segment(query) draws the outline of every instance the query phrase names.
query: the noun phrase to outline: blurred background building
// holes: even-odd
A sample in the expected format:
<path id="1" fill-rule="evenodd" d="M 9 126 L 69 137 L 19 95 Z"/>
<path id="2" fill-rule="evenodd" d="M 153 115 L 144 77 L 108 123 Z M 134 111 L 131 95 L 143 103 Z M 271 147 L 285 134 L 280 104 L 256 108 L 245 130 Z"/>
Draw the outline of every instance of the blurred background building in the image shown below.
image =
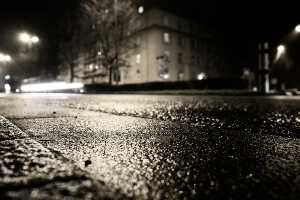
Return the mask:
<path id="1" fill-rule="evenodd" d="M 136 21 L 138 29 L 129 35 L 136 45 L 136 50 L 125 58 L 131 63 L 128 67 L 122 67 L 113 71 L 113 84 L 118 84 L 141 83 L 159 81 L 174 81 L 201 80 L 205 78 L 233 76 L 230 72 L 224 47 L 218 43 L 211 28 L 185 16 L 164 8 L 156 7 L 146 7 L 140 6 L 138 12 L 140 13 L 139 17 Z M 74 70 L 76 74 L 74 81 L 79 81 L 86 84 L 99 83 L 107 83 L 109 79 L 109 71 L 101 65 L 101 59 L 102 53 L 92 46 L 97 46 L 97 43 L 92 39 L 87 37 L 86 42 L 92 48 L 86 48 L 81 52 L 79 60 Z M 61 73 L 60 78 L 69 79 L 69 74 Z"/>

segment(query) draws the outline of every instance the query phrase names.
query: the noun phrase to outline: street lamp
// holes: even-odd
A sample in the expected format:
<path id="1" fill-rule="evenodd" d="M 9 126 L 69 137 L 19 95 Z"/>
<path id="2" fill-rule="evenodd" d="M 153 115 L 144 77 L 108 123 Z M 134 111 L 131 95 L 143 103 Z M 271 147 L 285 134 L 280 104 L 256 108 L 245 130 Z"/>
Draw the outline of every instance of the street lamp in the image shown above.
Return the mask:
<path id="1" fill-rule="evenodd" d="M 23 32 L 24 33 L 20 33 L 19 36 L 20 41 L 24 42 L 22 43 L 27 43 L 29 47 L 30 50 L 31 48 L 33 43 L 35 43 L 39 42 L 39 38 L 37 36 L 31 35 L 27 33 Z"/>
<path id="2" fill-rule="evenodd" d="M 2 63 L 11 61 L 11 57 L 8 55 L 7 55 L 0 53 L 0 62 L 2 62 Z"/>
<path id="3" fill-rule="evenodd" d="M 295 30 L 297 33 L 300 32 L 300 25 L 297 25 L 295 28 Z"/>
<path id="4" fill-rule="evenodd" d="M 277 51 L 276 56 L 274 62 L 278 61 L 278 60 L 285 51 L 285 46 L 281 44 L 281 46 L 280 44 L 277 48 Z"/>
<path id="5" fill-rule="evenodd" d="M 33 43 L 37 43 L 39 40 L 40 39 L 36 36 L 32 36 L 26 33 L 20 33 L 19 35 L 19 39 L 23 42 L 28 43 L 32 42 Z"/>

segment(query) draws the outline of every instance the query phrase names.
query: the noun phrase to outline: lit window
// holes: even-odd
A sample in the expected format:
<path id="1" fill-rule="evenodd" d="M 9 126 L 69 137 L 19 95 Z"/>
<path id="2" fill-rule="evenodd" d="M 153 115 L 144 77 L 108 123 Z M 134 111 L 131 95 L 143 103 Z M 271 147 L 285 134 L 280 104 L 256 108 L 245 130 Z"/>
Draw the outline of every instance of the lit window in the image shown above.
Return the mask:
<path id="1" fill-rule="evenodd" d="M 182 81 L 184 76 L 184 73 L 181 71 L 180 70 L 178 77 L 180 81 Z"/>
<path id="2" fill-rule="evenodd" d="M 136 63 L 139 64 L 141 63 L 141 56 L 142 55 L 138 54 L 136 56 Z"/>
<path id="3" fill-rule="evenodd" d="M 10 79 L 10 75 L 6 75 L 5 78 L 5 80 L 9 80 Z"/>
<path id="4" fill-rule="evenodd" d="M 204 73 L 200 73 L 197 78 L 199 79 L 197 80 L 202 80 L 206 78 L 206 75 Z"/>
<path id="5" fill-rule="evenodd" d="M 182 53 L 178 53 L 178 63 L 183 63 L 183 57 Z"/>
<path id="6" fill-rule="evenodd" d="M 89 70 L 92 71 L 93 71 L 93 65 L 91 63 L 89 66 Z"/>
<path id="7" fill-rule="evenodd" d="M 170 43 L 170 37 L 169 33 L 165 33 L 164 32 L 163 37 L 165 43 Z"/>
<path id="8" fill-rule="evenodd" d="M 144 12 L 144 7 L 142 6 L 141 5 L 138 9 L 138 13 L 141 14 Z"/>

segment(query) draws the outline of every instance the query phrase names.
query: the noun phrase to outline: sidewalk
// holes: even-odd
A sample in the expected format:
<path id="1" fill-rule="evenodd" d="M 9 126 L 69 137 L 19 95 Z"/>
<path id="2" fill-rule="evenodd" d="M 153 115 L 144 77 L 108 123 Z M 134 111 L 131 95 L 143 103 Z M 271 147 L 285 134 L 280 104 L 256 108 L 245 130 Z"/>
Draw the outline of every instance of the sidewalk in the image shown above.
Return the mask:
<path id="1" fill-rule="evenodd" d="M 2 116 L 0 116 L 0 189 L 0 199 L 82 199 L 129 199 L 122 195 L 112 191 L 103 183 L 94 180 L 90 177 L 78 167 L 70 161 L 64 158 L 56 152 L 55 153 L 44 147 L 39 143 L 29 138 L 27 134 L 23 132 L 17 127 Z"/>

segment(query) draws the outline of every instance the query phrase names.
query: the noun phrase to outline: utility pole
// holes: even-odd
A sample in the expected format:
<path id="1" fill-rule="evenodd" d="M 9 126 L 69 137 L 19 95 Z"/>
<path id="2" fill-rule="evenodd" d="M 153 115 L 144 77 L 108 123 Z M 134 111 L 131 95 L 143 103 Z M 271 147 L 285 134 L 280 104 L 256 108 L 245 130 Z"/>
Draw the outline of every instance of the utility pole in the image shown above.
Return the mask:
<path id="1" fill-rule="evenodd" d="M 269 57 L 269 46 L 268 42 L 263 42 L 265 43 L 259 43 L 258 46 L 258 69 L 259 67 L 258 74 L 258 86 L 259 92 L 264 93 L 269 93 L 269 64 L 270 66 Z"/>

